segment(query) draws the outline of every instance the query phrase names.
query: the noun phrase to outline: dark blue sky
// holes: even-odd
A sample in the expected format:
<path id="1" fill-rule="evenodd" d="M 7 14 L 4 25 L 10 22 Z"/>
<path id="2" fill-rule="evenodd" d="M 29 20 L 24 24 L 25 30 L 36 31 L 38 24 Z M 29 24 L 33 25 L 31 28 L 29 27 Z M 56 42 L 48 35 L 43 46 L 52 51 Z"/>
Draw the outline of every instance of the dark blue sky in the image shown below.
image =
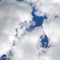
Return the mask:
<path id="1" fill-rule="evenodd" d="M 36 16 L 35 14 L 36 10 L 35 7 L 31 6 L 34 4 L 30 3 L 29 4 L 32 8 L 32 12 L 31 13 L 33 17 L 32 20 L 35 21 L 36 25 L 35 26 L 31 25 L 29 29 L 25 29 L 28 31 L 31 31 L 32 30 L 36 27 L 42 26 L 44 20 L 47 19 L 46 15 L 42 16 Z M 20 2 L 22 1 L 23 2 L 25 0 L 16 0 Z"/>
<path id="2" fill-rule="evenodd" d="M 46 48 L 50 47 L 49 46 L 49 40 L 47 36 L 45 34 L 44 38 L 42 35 L 41 37 L 41 41 L 40 44 L 41 42 L 41 47 Z"/>
<path id="3" fill-rule="evenodd" d="M 36 16 L 35 14 L 35 10 L 36 12 L 35 8 L 33 8 L 32 13 L 31 13 L 33 17 L 33 19 L 31 20 L 35 21 L 36 25 L 34 26 L 31 25 L 29 29 L 26 30 L 30 31 L 32 30 L 36 27 L 42 26 L 44 19 L 48 19 L 47 18 L 44 14 L 44 16 Z"/>
<path id="4" fill-rule="evenodd" d="M 0 60 L 7 60 L 7 57 L 4 53 L 0 58 Z"/>
<path id="5" fill-rule="evenodd" d="M 35 21 L 36 25 L 35 24 L 36 28 L 38 26 L 42 26 L 43 20 L 48 18 L 44 15 L 45 16 L 37 16 L 34 14 L 36 10 L 35 9 L 34 7 L 32 12 L 33 20 Z"/>
<path id="6" fill-rule="evenodd" d="M 33 17 L 33 19 L 31 20 L 35 21 L 36 25 L 34 26 L 32 26 L 31 24 L 30 29 L 34 29 L 36 27 L 42 26 L 43 22 L 44 19 L 48 19 L 47 18 L 44 14 L 44 16 L 36 16 L 35 14 L 36 10 L 35 7 L 31 6 L 34 4 L 30 3 L 29 4 L 32 8 L 32 13 L 31 13 Z M 24 0 L 16 0 L 20 2 L 21 1 L 23 2 Z"/>

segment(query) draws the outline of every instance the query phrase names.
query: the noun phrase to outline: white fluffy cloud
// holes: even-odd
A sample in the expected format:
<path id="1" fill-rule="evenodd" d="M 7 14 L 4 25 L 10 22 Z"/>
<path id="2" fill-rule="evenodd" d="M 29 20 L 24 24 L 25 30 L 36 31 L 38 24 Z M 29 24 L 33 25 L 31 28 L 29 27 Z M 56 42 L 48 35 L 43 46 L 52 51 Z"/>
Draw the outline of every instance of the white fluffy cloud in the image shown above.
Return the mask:
<path id="1" fill-rule="evenodd" d="M 40 28 L 42 27 L 38 28 L 37 28 L 31 32 L 26 32 L 26 34 L 22 36 L 19 40 L 19 42 L 18 40 L 14 48 L 15 49 L 13 49 L 16 54 L 15 54 L 15 58 L 12 60 L 15 60 L 16 57 L 18 60 L 20 59 L 25 60 L 29 60 L 29 59 L 33 60 L 37 60 L 38 59 L 39 60 L 37 54 L 38 56 L 39 51 L 38 53 L 38 47 L 39 49 L 38 44 L 39 39 L 40 41 L 40 37 L 43 33 L 44 34 L 42 29 Z M 17 53 L 19 55 L 16 56 Z"/>
<path id="2" fill-rule="evenodd" d="M 50 40 L 50 41 L 52 45 L 52 49 L 51 47 L 49 54 L 48 52 L 48 56 L 52 59 L 50 60 L 55 60 L 60 59 L 59 55 L 60 53 L 59 49 L 60 51 L 60 46 L 59 48 L 60 44 L 60 17 L 55 19 L 56 18 L 51 18 L 51 16 L 48 20 L 44 21 L 43 26 L 43 28 L 46 34 Z"/>
<path id="3" fill-rule="evenodd" d="M 24 0 L 28 3 L 32 3 L 33 5 L 33 7 L 34 5 L 36 10 L 35 13 L 37 16 L 45 15 L 49 16 L 53 14 L 53 16 L 58 15 L 58 13 L 60 17 L 60 6 L 59 8 L 60 4 L 60 1 L 58 0 Z"/>
<path id="4" fill-rule="evenodd" d="M 56 18 L 55 20 L 53 17 L 52 19 L 48 19 L 48 20 L 44 21 L 44 23 L 43 23 L 43 28 L 48 37 L 52 40 L 53 44 L 54 42 L 56 43 L 59 42 L 59 39 L 60 39 L 60 32 L 59 31 L 60 31 L 60 26 L 59 25 L 60 24 L 60 18 Z M 53 19 L 54 19 L 54 20 Z"/>
<path id="5" fill-rule="evenodd" d="M 14 40 L 15 40 L 14 34 L 15 35 L 16 34 L 15 30 L 18 26 L 20 22 L 24 22 L 25 21 L 30 22 L 28 21 L 32 20 L 31 11 L 31 7 L 28 5 L 27 4 L 14 2 L 15 3 L 8 3 L 7 0 L 0 3 L 0 45 L 1 43 L 0 48 L 0 55 L 7 52 L 10 48 L 11 50 L 11 48 L 13 41 Z M 5 42 L 4 43 L 4 41 L 5 41 Z"/>
<path id="6" fill-rule="evenodd" d="M 52 0 L 54 1 L 50 0 L 51 1 L 45 0 L 24 0 L 27 2 L 20 2 L 20 3 L 15 0 L 2 0 L 2 2 L 0 2 L 0 55 L 1 55 L 7 52 L 12 48 L 13 52 L 14 52 L 14 56 L 12 60 L 21 60 L 19 59 L 24 60 L 56 60 L 60 59 L 60 50 L 59 52 L 60 48 L 59 46 L 60 44 L 59 45 L 60 41 L 59 43 L 60 38 L 60 31 L 59 33 L 60 29 L 60 25 L 59 27 L 60 21 L 60 4 L 59 0 Z M 37 27 L 32 31 L 28 32 L 27 30 L 26 32 L 26 28 L 29 28 L 31 24 L 30 22 L 32 21 L 32 17 L 34 16 L 31 15 L 32 9 L 33 8 L 26 3 L 33 3 L 33 7 L 34 5 L 36 10 L 35 13 L 35 14 L 39 16 L 44 15 L 46 14 L 48 19 L 47 19 L 43 22 L 43 26 L 41 27 Z M 39 44 L 40 39 L 41 41 L 40 37 L 41 35 L 45 35 L 46 34 L 49 39 L 50 43 L 51 41 L 52 47 L 48 49 L 46 49 L 47 53 L 42 55 L 41 57 L 41 54 L 39 59 L 38 54 L 39 52 L 43 53 L 42 52 L 41 48 L 42 49 Z M 18 34 L 20 38 L 18 39 L 15 37 L 16 31 L 15 32 L 16 27 L 18 30 Z M 15 44 L 16 43 L 14 47 L 12 47 L 12 45 L 14 40 L 15 40 Z M 22 29 L 20 28 L 22 25 Z M 33 24 L 35 24 L 34 22 Z M 39 50 L 40 48 L 40 52 Z"/>

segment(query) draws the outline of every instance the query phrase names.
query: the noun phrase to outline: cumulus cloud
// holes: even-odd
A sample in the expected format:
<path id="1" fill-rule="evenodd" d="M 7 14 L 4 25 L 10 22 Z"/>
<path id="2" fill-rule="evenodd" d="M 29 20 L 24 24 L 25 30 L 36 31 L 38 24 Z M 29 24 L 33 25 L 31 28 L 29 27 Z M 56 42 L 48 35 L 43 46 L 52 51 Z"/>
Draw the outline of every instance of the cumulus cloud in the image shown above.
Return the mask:
<path id="1" fill-rule="evenodd" d="M 44 28 L 45 33 L 48 37 L 49 38 L 52 45 L 52 49 L 51 47 L 49 54 L 48 52 L 48 56 L 52 59 L 50 60 L 55 60 L 60 59 L 59 55 L 60 53 L 59 49 L 60 51 L 60 46 L 59 48 L 60 44 L 59 45 L 60 41 L 59 43 L 60 39 L 60 31 L 59 33 L 60 29 L 60 17 L 58 18 L 49 18 L 48 20 L 44 21 L 43 26 L 43 30 Z"/>
<path id="2" fill-rule="evenodd" d="M 60 38 L 60 31 L 59 33 L 60 29 L 60 25 L 59 27 L 60 21 L 60 7 L 59 7 L 60 5 L 59 0 L 55 0 L 51 1 L 51 0 L 50 1 L 46 0 L 39 0 L 41 1 L 37 0 L 25 0 L 24 2 L 20 2 L 20 3 L 15 0 L 2 0 L 2 2 L 0 2 L 0 56 L 5 53 L 9 51 L 11 49 L 13 50 L 14 56 L 12 60 L 21 60 L 19 59 L 24 60 L 56 60 L 60 59 L 59 55 L 60 51 L 59 51 L 60 49 L 59 44 L 60 46 L 59 42 Z M 32 20 L 33 16 L 31 14 L 32 10 L 33 10 L 31 6 L 28 4 L 31 3 L 33 4 L 33 7 L 35 7 L 36 11 L 35 10 L 35 15 L 39 16 L 46 15 L 47 17 L 46 21 L 45 19 L 44 21 L 42 25 L 43 26 L 37 27 L 33 30 L 28 32 L 26 29 L 27 28 L 31 27 L 30 26 L 30 25 L 34 25 L 36 23 L 33 23 L 33 18 Z M 45 48 L 40 47 L 40 39 L 41 41 L 40 37 L 43 35 L 44 35 L 46 34 L 49 39 L 50 44 L 51 42 L 52 47 L 48 49 L 43 49 Z M 15 46 L 12 47 L 13 41 L 15 41 Z M 45 55 L 43 52 L 42 52 L 43 50 L 47 52 Z M 40 53 L 42 54 L 38 56 L 39 53 Z M 18 34 L 17 35 L 17 36 L 14 35 Z"/>
<path id="3" fill-rule="evenodd" d="M 32 0 L 34 1 L 30 0 L 24 0 L 28 3 L 32 3 L 33 5 L 33 7 L 34 5 L 36 10 L 35 13 L 38 17 L 39 16 L 47 15 L 48 16 L 53 15 L 54 16 L 59 14 L 60 16 L 60 6 L 59 8 L 60 4 L 59 2 L 60 2 L 59 0 Z"/>
<path id="4" fill-rule="evenodd" d="M 35 60 L 35 58 L 38 59 L 37 57 L 38 53 L 38 46 L 37 48 L 38 44 L 39 39 L 40 41 L 40 36 L 44 34 L 42 29 L 40 28 L 42 27 L 38 28 L 37 28 L 31 32 L 26 32 L 26 34 L 22 36 L 16 44 L 14 48 L 14 51 L 19 55 L 14 57 L 18 58 L 18 60 L 20 59 L 25 60 L 23 59 L 27 60 L 29 59 L 33 60 L 34 59 Z M 40 32 L 39 33 L 39 31 L 40 31 Z M 15 59 L 14 58 L 14 60 L 15 60 Z"/>
<path id="5" fill-rule="evenodd" d="M 28 5 L 23 3 L 19 3 L 19 5 L 17 2 L 15 3 L 16 2 L 12 3 L 8 3 L 7 0 L 5 1 L 0 3 L 0 45 L 1 43 L 0 48 L 0 55 L 5 53 L 11 48 L 12 44 L 15 39 L 14 35 L 16 34 L 15 30 L 18 26 L 20 22 L 23 22 L 27 20 L 27 22 L 31 20 L 32 16 L 31 15 L 31 7 Z M 24 11 L 23 12 L 23 10 L 24 10 Z M 23 15 L 22 16 L 22 14 L 23 14 Z M 28 18 L 29 18 L 29 19 L 28 20 Z M 5 41 L 5 42 L 4 43 L 4 41 Z"/>

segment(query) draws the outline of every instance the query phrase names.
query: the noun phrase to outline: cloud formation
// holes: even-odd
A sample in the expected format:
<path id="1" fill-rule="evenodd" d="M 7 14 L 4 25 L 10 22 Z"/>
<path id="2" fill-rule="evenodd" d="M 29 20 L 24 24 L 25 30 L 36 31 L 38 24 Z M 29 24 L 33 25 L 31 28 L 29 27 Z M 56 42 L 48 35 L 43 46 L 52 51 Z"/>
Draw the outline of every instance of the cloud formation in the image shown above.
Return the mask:
<path id="1" fill-rule="evenodd" d="M 27 20 L 28 23 L 30 21 L 32 16 L 31 16 L 30 12 L 31 14 L 31 7 L 29 5 L 22 3 L 8 3 L 7 0 L 5 2 L 1 2 L 0 5 L 0 43 L 1 41 L 0 50 L 0 55 L 7 52 L 11 47 L 13 42 L 15 39 L 14 35 L 16 34 L 15 30 L 18 26 L 20 23 L 21 22 L 23 22 Z M 24 6 L 25 6 L 25 7 L 24 8 Z M 27 10 L 27 8 L 28 8 L 28 9 Z M 24 10 L 24 11 L 23 12 L 23 10 Z M 29 18 L 29 19 L 28 20 L 28 18 Z M 4 41 L 5 41 L 5 42 L 4 43 Z"/>
<path id="2" fill-rule="evenodd" d="M 60 49 L 59 45 L 60 46 L 59 42 L 60 38 L 60 25 L 59 27 L 60 21 L 60 1 L 58 0 L 48 0 L 50 1 L 46 0 L 25 0 L 24 2 L 20 2 L 20 3 L 15 0 L 2 0 L 0 3 L 0 57 L 2 54 L 6 54 L 11 48 L 14 54 L 14 56 L 12 60 L 21 60 L 19 59 L 24 60 L 56 60 L 60 59 Z M 32 14 L 31 13 L 33 9 L 31 8 L 34 7 L 35 7 L 36 11 L 35 10 L 35 15 L 39 16 L 43 16 L 46 15 L 47 17 L 48 18 L 44 20 L 42 26 L 38 27 L 37 26 L 34 30 L 30 31 L 25 30 L 31 26 L 29 25 L 33 25 L 37 24 L 33 21 L 32 17 L 33 18 Z M 47 35 L 47 36 L 49 40 L 50 45 L 51 43 L 51 48 L 47 48 L 47 49 L 41 47 L 40 44 L 41 39 L 40 37 L 42 36 L 46 35 Z M 14 40 L 15 42 L 15 46 L 12 46 L 13 42 Z M 30 4 L 31 2 L 32 6 L 28 4 Z"/>

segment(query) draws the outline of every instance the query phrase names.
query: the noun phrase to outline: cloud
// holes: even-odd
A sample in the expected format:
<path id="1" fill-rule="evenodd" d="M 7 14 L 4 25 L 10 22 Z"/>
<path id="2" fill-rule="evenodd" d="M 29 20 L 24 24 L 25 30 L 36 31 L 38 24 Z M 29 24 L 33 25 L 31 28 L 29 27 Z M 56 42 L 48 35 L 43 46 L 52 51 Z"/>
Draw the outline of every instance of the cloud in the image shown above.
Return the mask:
<path id="1" fill-rule="evenodd" d="M 57 43 L 58 42 L 60 37 L 59 38 L 60 34 L 60 31 L 59 33 L 60 28 L 59 23 L 60 25 L 60 21 L 59 20 L 60 18 L 57 18 L 55 19 L 54 18 L 46 20 L 43 24 L 43 28 L 45 32 L 52 41 L 53 39 L 53 42 Z M 53 21 L 53 19 L 54 19 L 54 20 Z"/>
<path id="2" fill-rule="evenodd" d="M 26 32 L 26 34 L 22 36 L 19 40 L 19 42 L 18 40 L 13 50 L 15 51 L 15 56 L 18 60 L 20 59 L 25 60 L 32 59 L 30 60 L 35 60 L 35 58 L 38 59 L 38 55 L 37 57 L 38 53 L 38 49 L 37 45 L 38 47 L 38 42 L 40 38 L 39 38 L 43 33 L 44 35 L 42 28 L 40 27 L 41 28 L 36 28 L 36 29 L 30 32 Z M 16 55 L 17 53 L 18 55 L 17 57 Z M 15 60 L 15 58 L 12 59 Z M 39 31 L 40 31 L 40 32 L 39 33 Z"/>
<path id="3" fill-rule="evenodd" d="M 28 5 L 23 3 L 17 3 L 17 2 L 14 2 L 14 3 L 9 3 L 11 1 L 7 2 L 7 0 L 6 0 L 0 3 L 0 43 L 1 45 L 0 45 L 0 55 L 1 55 L 7 52 L 9 49 L 11 49 L 11 46 L 12 46 L 13 42 L 15 40 L 15 34 L 16 34 L 15 30 L 18 27 L 19 23 L 26 21 L 29 22 L 31 20 L 32 17 L 30 13 L 31 13 L 31 7 Z M 21 14 L 23 14 L 22 16 Z M 24 19 L 22 20 L 22 18 Z M 12 0 L 11 0 L 12 1 Z M 23 11 L 24 10 L 24 11 Z M 27 17 L 26 16 L 27 16 Z M 29 19 L 28 19 L 29 18 Z M 5 42 L 4 42 L 5 41 Z"/>
<path id="4" fill-rule="evenodd" d="M 59 14 L 60 16 L 60 6 L 59 8 L 60 4 L 59 2 L 60 2 L 59 0 L 32 0 L 34 1 L 30 0 L 24 0 L 28 3 L 32 3 L 33 5 L 31 6 L 35 7 L 36 10 L 35 13 L 37 16 L 42 16 L 47 15 L 48 16 L 53 15 L 54 16 Z M 55 1 L 55 2 L 54 3 L 54 1 Z"/>
<path id="5" fill-rule="evenodd" d="M 60 31 L 59 33 L 60 29 L 60 17 L 58 18 L 54 18 L 50 17 L 48 20 L 44 21 L 43 26 L 43 30 L 44 30 L 46 35 L 47 35 L 50 40 L 51 45 L 52 43 L 52 48 L 51 48 L 49 53 L 48 51 L 48 56 L 52 59 L 50 60 L 55 60 L 60 59 L 59 55 L 60 53 L 59 49 L 60 50 L 59 44 L 60 46 L 59 42 L 60 44 L 59 40 L 60 42 Z"/>
<path id="6" fill-rule="evenodd" d="M 39 59 L 44 60 L 56 60 L 60 59 L 59 55 L 60 51 L 59 52 L 60 48 L 59 47 L 60 43 L 59 45 L 60 35 L 60 31 L 59 33 L 60 29 L 60 25 L 59 27 L 60 21 L 59 22 L 60 18 L 60 6 L 59 8 L 60 4 L 59 5 L 58 1 L 56 1 L 57 3 L 54 2 L 54 0 L 53 1 L 49 0 L 51 1 L 42 0 L 38 1 L 39 0 L 32 0 L 34 1 L 30 0 L 26 0 L 26 2 L 20 2 L 20 3 L 14 0 L 2 0 L 2 2 L 0 2 L 0 52 L 1 50 L 0 55 L 1 55 L 7 52 L 11 49 L 13 50 L 14 56 L 12 60 L 21 60 L 19 59 L 24 60 L 30 60 L 28 59 L 33 60 L 41 60 Z M 25 31 L 27 30 L 25 29 L 31 27 L 29 26 L 35 24 L 34 22 L 33 24 L 29 23 L 32 21 L 33 23 L 32 16 L 33 18 L 32 14 L 31 16 L 32 8 L 29 4 L 26 3 L 33 3 L 33 7 L 34 5 L 36 10 L 35 13 L 35 15 L 39 16 L 46 15 L 47 15 L 47 19 L 45 20 L 44 21 L 42 25 L 43 26 L 37 27 L 33 30 L 28 32 L 29 31 Z M 41 41 L 40 37 L 41 35 L 45 35 L 46 34 L 49 39 L 50 43 L 51 43 L 52 47 L 48 49 L 43 49 L 45 48 L 40 47 L 40 39 Z M 18 40 L 17 38 L 16 36 L 15 38 L 16 33 L 18 34 L 20 38 Z M 15 39 L 15 43 L 16 43 L 14 47 L 12 47 L 13 42 Z M 42 52 L 42 50 L 46 50 L 47 53 L 45 54 L 43 53 Z M 43 54 L 41 55 L 39 55 L 40 58 L 38 58 L 38 52 Z M 14 30 L 17 28 L 18 29 L 18 33 Z M 40 52 L 39 50 L 40 48 Z"/>
<path id="7" fill-rule="evenodd" d="M 15 0 L 2 0 L 2 2 L 9 3 L 13 3 L 17 1 Z"/>

